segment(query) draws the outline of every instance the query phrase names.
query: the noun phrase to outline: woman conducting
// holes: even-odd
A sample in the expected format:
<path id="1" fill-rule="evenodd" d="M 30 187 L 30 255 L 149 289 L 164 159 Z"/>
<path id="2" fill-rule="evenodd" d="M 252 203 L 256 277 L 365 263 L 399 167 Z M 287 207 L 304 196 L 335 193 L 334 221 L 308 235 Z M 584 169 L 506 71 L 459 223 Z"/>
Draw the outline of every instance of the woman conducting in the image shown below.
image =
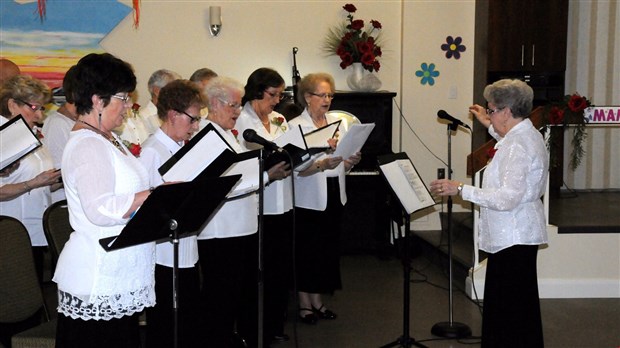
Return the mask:
<path id="1" fill-rule="evenodd" d="M 456 181 L 443 179 L 431 182 L 431 192 L 443 196 L 460 194 L 464 199 L 480 206 L 479 248 L 489 254 L 485 282 L 482 333 L 482 347 L 544 347 L 537 279 L 536 264 L 538 246 L 547 242 L 546 225 L 542 197 L 545 191 L 548 172 L 548 157 L 544 139 L 528 118 L 532 108 L 533 90 L 526 83 L 519 80 L 504 79 L 487 86 L 483 94 L 488 104 L 486 109 L 478 104 L 468 108 L 498 142 L 495 147 L 497 151 L 486 169 L 481 189 Z"/>
<path id="2" fill-rule="evenodd" d="M 144 142 L 139 158 L 149 173 L 149 186 L 153 187 L 163 184 L 163 180 L 157 169 L 162 165 L 187 142 L 198 129 L 198 122 L 203 102 L 202 94 L 193 82 L 186 80 L 174 80 L 161 89 L 157 102 L 158 117 L 162 122 L 162 126 Z M 174 257 L 173 244 L 167 240 L 156 245 L 155 285 L 157 305 L 147 309 L 147 326 L 146 347 L 174 347 L 173 336 L 174 319 L 173 304 L 173 275 Z M 195 341 L 194 337 L 200 327 L 196 326 L 200 287 L 198 263 L 198 251 L 196 234 L 179 239 L 178 278 L 179 282 L 178 297 L 179 301 L 178 318 L 178 347 L 190 347 Z"/>
<path id="3" fill-rule="evenodd" d="M 51 203 L 51 192 L 61 187 L 60 178 L 61 172 L 54 169 L 52 156 L 44 146 L 39 148 L 20 160 L 13 168 L 17 168 L 5 176 L 0 176 L 0 215 L 5 215 L 13 217 L 21 221 L 27 229 L 33 248 L 36 270 L 40 281 L 42 281 L 43 274 L 44 254 L 47 244 L 43 229 L 42 220 L 45 210 Z M 48 102 L 51 94 L 47 86 L 40 81 L 27 75 L 18 75 L 6 81 L 0 92 L 0 115 L 0 125 L 15 117 L 21 115 L 30 129 L 40 136 L 40 131 L 36 128 L 36 124 L 42 122 L 44 105 Z"/>
<path id="4" fill-rule="evenodd" d="M 80 59 L 75 69 L 74 97 L 78 118 L 65 149 L 62 161 L 63 175 L 71 225 L 74 230 L 60 255 L 53 280 L 58 284 L 58 321 L 55 347 L 82 347 L 86 344 L 95 347 L 140 347 L 138 320 L 139 312 L 155 304 L 154 278 L 155 256 L 155 242 L 107 252 L 100 246 L 99 239 L 118 235 L 134 212 L 140 207 L 150 194 L 147 171 L 111 131 L 123 123 L 123 118 L 132 103 L 129 93 L 135 89 L 136 78 L 129 64 L 109 54 L 90 54 Z"/>
<path id="5" fill-rule="evenodd" d="M 359 152 L 349 158 L 335 157 L 325 153 L 315 158 L 313 165 L 295 175 L 295 192 L 297 212 L 296 237 L 296 276 L 299 295 L 299 314 L 302 322 L 315 325 L 318 319 L 334 319 L 338 316 L 326 307 L 322 301 L 321 294 L 333 292 L 341 288 L 339 246 L 341 219 L 344 204 L 346 204 L 345 173 L 361 160 L 361 154 Z M 327 114 L 334 96 L 335 84 L 332 76 L 324 72 L 306 75 L 300 82 L 298 88 L 298 100 L 305 108 L 302 114 L 289 122 L 290 127 L 301 125 L 304 134 L 325 126 L 339 119 Z M 339 130 L 339 137 L 344 136 L 344 130 Z M 331 144 L 334 148 L 337 142 L 333 138 Z"/>
<path id="6" fill-rule="evenodd" d="M 285 162 L 281 162 L 268 169 L 269 179 L 264 190 L 263 248 L 264 272 L 264 332 L 265 342 L 276 341 L 286 341 L 290 338 L 284 332 L 284 324 L 288 300 L 288 291 L 292 282 L 292 234 L 293 228 L 290 166 Z M 285 84 L 283 79 L 275 70 L 268 68 L 259 68 L 249 76 L 245 88 L 245 94 L 243 100 L 244 106 L 235 125 L 240 135 L 247 129 L 253 129 L 260 136 L 267 140 L 272 141 L 280 136 L 289 129 L 285 117 L 274 111 L 275 106 L 282 100 Z M 262 146 L 241 139 L 241 144 L 249 149 L 256 149 Z"/>

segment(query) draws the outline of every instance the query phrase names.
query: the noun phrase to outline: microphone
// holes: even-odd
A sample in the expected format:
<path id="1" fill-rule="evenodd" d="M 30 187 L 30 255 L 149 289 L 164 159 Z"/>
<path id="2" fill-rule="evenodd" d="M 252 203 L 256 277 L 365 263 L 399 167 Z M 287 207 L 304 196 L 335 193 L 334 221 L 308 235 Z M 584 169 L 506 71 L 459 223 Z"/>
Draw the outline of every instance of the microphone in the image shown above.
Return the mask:
<path id="1" fill-rule="evenodd" d="M 255 143 L 261 145 L 265 148 L 272 151 L 281 152 L 284 150 L 273 142 L 269 141 L 257 134 L 257 132 L 253 129 L 246 129 L 243 133 L 243 138 L 248 142 Z"/>
<path id="2" fill-rule="evenodd" d="M 458 126 L 462 126 L 470 130 L 472 129 L 469 126 L 458 119 L 450 115 L 445 111 L 440 109 L 437 113 L 437 117 L 451 122 L 457 125 Z"/>

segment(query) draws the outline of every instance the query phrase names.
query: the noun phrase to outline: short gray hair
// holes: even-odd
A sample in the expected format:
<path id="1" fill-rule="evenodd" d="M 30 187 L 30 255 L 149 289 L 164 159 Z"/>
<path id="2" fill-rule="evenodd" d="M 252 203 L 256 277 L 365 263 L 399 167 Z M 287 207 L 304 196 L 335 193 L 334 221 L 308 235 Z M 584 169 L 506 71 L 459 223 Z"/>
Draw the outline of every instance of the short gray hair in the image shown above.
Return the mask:
<path id="1" fill-rule="evenodd" d="M 211 79 L 205 88 L 204 93 L 207 98 L 207 106 L 211 109 L 211 99 L 220 99 L 226 101 L 229 99 L 231 92 L 238 92 L 242 98 L 245 92 L 243 84 L 236 80 L 228 77 L 222 76 L 218 76 Z"/>
<path id="2" fill-rule="evenodd" d="M 150 77 L 148 81 L 148 88 L 149 92 L 153 97 L 154 89 L 155 87 L 162 88 L 167 84 L 182 77 L 179 74 L 173 71 L 165 69 L 161 69 L 154 72 Z"/>
<path id="3" fill-rule="evenodd" d="M 517 118 L 521 117 L 526 118 L 528 117 L 533 107 L 533 89 L 523 81 L 516 79 L 503 79 L 486 86 L 483 93 L 484 98 L 489 102 L 493 103 L 498 109 L 508 108 L 512 111 L 513 117 Z"/>
<path id="4" fill-rule="evenodd" d="M 190 78 L 190 81 L 195 82 L 200 82 L 205 79 L 210 79 L 218 76 L 218 74 L 212 70 L 208 68 L 200 68 L 193 73 Z"/>

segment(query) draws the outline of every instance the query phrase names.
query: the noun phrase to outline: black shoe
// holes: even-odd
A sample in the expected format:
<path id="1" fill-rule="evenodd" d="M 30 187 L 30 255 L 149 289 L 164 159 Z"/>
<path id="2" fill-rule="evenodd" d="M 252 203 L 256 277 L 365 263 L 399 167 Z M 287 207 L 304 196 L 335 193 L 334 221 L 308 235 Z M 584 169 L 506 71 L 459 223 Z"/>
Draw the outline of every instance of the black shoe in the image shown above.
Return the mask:
<path id="1" fill-rule="evenodd" d="M 337 318 L 337 314 L 333 312 L 328 309 L 324 309 L 324 305 L 323 305 L 318 309 L 313 306 L 312 305 L 312 310 L 317 317 L 321 319 L 323 319 L 332 320 Z"/>
<path id="2" fill-rule="evenodd" d="M 317 323 L 318 319 L 317 315 L 316 315 L 312 309 L 305 308 L 301 308 L 299 309 L 300 313 L 299 315 L 300 319 L 299 320 L 303 323 L 311 325 L 315 325 Z M 302 311 L 306 311 L 311 313 L 308 314 L 302 315 Z"/>
<path id="3" fill-rule="evenodd" d="M 286 342 L 290 340 L 290 338 L 287 334 L 281 333 L 283 334 L 277 334 L 272 337 L 272 342 L 277 343 Z"/>

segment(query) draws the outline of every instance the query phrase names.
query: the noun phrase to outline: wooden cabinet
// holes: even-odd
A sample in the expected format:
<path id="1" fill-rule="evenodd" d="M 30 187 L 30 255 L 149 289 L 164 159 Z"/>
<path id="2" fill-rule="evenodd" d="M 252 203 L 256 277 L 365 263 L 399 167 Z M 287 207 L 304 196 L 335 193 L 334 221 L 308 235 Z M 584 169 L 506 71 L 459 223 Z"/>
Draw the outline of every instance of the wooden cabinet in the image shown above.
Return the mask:
<path id="1" fill-rule="evenodd" d="M 496 72 L 501 71 L 524 72 L 541 72 L 564 71 L 566 67 L 566 56 L 568 12 L 568 0 L 488 0 L 488 54 L 487 71 Z"/>
<path id="2" fill-rule="evenodd" d="M 362 160 L 347 177 L 346 181 L 348 201 L 344 209 L 341 239 L 341 252 L 346 253 L 378 253 L 382 250 L 389 248 L 390 224 L 389 206 L 390 196 L 389 190 L 383 178 L 378 172 L 377 156 L 392 153 L 392 125 L 393 99 L 397 94 L 393 92 L 358 92 L 336 91 L 330 110 L 346 111 L 354 115 L 363 123 L 376 123 L 374 128 L 362 150 Z"/>

